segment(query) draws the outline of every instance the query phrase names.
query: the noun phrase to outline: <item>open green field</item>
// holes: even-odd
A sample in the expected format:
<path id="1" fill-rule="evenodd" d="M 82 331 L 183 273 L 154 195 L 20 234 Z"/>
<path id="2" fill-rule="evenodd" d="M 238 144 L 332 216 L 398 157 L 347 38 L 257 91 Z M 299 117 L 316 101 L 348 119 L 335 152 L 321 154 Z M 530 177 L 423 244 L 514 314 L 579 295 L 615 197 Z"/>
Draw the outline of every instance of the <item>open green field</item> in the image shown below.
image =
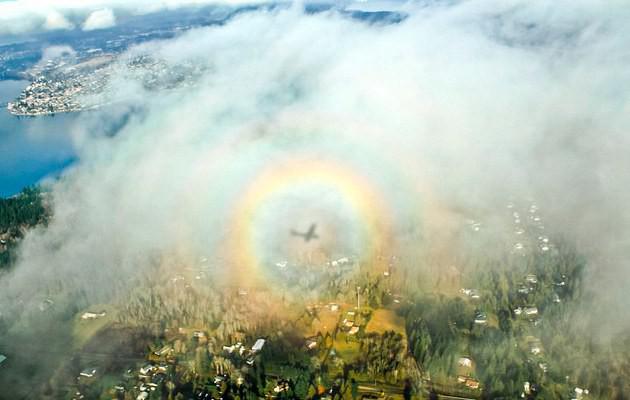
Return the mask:
<path id="1" fill-rule="evenodd" d="M 322 309 L 319 313 L 317 318 L 314 319 L 310 327 L 305 333 L 306 336 L 313 336 L 320 332 L 324 335 L 328 333 L 332 334 L 336 327 L 340 316 L 340 312 L 334 312 L 326 309 Z"/>
<path id="2" fill-rule="evenodd" d="M 81 347 L 87 343 L 102 329 L 114 321 L 114 312 L 112 306 L 100 305 L 81 312 L 76 315 L 74 319 L 73 330 L 73 334 L 77 348 Z M 105 316 L 94 319 L 85 320 L 81 318 L 84 312 L 94 310 L 106 312 Z"/>
<path id="3" fill-rule="evenodd" d="M 374 332 L 381 334 L 387 331 L 393 331 L 406 337 L 405 328 L 405 322 L 403 318 L 397 315 L 394 311 L 386 309 L 378 309 L 373 311 L 370 319 L 365 329 L 366 333 Z"/>

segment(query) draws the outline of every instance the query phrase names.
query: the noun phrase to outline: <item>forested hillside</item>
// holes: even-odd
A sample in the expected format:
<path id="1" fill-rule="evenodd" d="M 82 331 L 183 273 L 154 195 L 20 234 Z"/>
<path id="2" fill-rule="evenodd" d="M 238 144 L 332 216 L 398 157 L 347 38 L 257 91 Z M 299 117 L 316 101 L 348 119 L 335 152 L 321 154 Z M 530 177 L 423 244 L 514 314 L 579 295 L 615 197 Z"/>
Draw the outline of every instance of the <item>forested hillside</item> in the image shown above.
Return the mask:
<path id="1" fill-rule="evenodd" d="M 11 265 L 15 259 L 15 248 L 17 244 L 27 230 L 39 224 L 46 223 L 48 219 L 48 214 L 43 192 L 37 187 L 28 187 L 16 196 L 0 199 L 0 268 L 5 268 Z"/>
<path id="2" fill-rule="evenodd" d="M 519 257 L 505 257 L 504 264 L 488 265 L 479 260 L 479 268 L 467 281 L 473 285 L 473 289 L 461 289 L 461 296 L 454 297 L 432 294 L 417 294 L 414 304 L 405 309 L 410 350 L 436 388 L 446 387 L 452 392 L 452 387 L 460 387 L 466 395 L 467 382 L 479 382 L 485 398 L 605 399 L 624 400 L 630 391 L 626 378 L 630 370 L 630 340 L 627 334 L 621 334 L 611 341 L 599 340 L 586 328 L 590 319 L 589 298 L 584 286 L 586 262 L 574 248 L 559 246 L 553 250 L 543 254 Z"/>

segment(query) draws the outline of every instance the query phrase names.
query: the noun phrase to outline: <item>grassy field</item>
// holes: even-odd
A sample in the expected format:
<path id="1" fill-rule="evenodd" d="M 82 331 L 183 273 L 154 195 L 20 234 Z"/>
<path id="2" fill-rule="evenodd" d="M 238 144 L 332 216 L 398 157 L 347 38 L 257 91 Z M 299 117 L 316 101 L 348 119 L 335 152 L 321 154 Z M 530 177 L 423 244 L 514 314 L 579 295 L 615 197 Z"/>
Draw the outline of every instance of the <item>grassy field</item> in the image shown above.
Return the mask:
<path id="1" fill-rule="evenodd" d="M 357 358 L 360 352 L 360 348 L 359 343 L 355 338 L 351 336 L 346 333 L 339 333 L 336 338 L 334 342 L 333 347 L 337 353 L 338 356 L 343 359 L 347 362 L 350 362 Z"/>
<path id="2" fill-rule="evenodd" d="M 317 317 L 312 319 L 310 325 L 303 328 L 303 334 L 305 337 L 314 336 L 320 331 L 323 336 L 327 333 L 332 334 L 338 323 L 341 316 L 344 315 L 345 309 L 349 306 L 345 305 L 339 305 L 339 309 L 336 311 L 331 311 L 329 307 L 325 306 L 322 306 L 317 309 Z"/>
<path id="3" fill-rule="evenodd" d="M 311 325 L 309 335 L 314 335 L 320 332 L 324 335 L 328 332 L 332 334 L 333 330 L 334 331 L 338 321 L 340 313 L 327 310 L 323 310 L 319 312 L 318 318 L 314 319 Z"/>
<path id="4" fill-rule="evenodd" d="M 85 310 L 77 314 L 74 321 L 73 334 L 75 341 L 75 345 L 79 348 L 84 345 L 102 329 L 108 325 L 114 320 L 113 315 L 113 308 L 106 306 L 99 306 L 90 308 L 90 311 L 97 310 L 97 312 L 104 311 L 107 315 L 95 319 L 87 320 L 81 319 L 81 316 Z"/>
<path id="5" fill-rule="evenodd" d="M 373 311 L 373 312 L 365 330 L 367 334 L 373 332 L 381 334 L 387 331 L 393 331 L 406 337 L 404 318 L 397 315 L 394 311 L 386 309 L 378 309 Z"/>

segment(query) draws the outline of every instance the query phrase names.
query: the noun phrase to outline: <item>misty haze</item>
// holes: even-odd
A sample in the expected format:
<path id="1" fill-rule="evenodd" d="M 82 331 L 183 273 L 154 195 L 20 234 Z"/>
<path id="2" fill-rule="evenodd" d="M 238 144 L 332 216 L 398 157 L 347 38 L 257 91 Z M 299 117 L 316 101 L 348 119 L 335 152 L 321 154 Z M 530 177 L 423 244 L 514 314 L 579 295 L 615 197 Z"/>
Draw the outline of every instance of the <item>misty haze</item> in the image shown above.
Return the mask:
<path id="1" fill-rule="evenodd" d="M 186 0 L 5 0 L 0 5 L 0 399 L 113 399 L 117 400 L 258 399 L 517 399 L 630 400 L 630 3 L 621 1 L 429 0 L 300 1 L 288 2 Z"/>

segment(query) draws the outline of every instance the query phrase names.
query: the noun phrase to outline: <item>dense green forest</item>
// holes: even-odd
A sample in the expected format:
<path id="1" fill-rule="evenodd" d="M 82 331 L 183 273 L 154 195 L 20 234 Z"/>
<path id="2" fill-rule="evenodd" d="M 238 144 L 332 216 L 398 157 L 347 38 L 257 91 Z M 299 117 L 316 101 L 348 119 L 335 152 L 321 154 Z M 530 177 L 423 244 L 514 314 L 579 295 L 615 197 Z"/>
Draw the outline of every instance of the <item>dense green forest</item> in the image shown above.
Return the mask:
<path id="1" fill-rule="evenodd" d="M 49 217 L 45 203 L 44 192 L 38 187 L 28 187 L 17 195 L 12 197 L 0 199 L 0 268 L 5 268 L 11 265 L 15 260 L 16 255 L 15 251 L 17 244 L 22 237 L 27 229 L 39 224 L 45 224 Z"/>
<path id="2" fill-rule="evenodd" d="M 481 265 L 470 281 L 474 286 L 474 297 L 470 294 L 457 297 L 432 294 L 419 294 L 414 303 L 405 310 L 410 349 L 416 359 L 433 382 L 451 386 L 459 375 L 470 376 L 481 383 L 484 398 L 605 399 L 618 400 L 627 399 L 630 388 L 626 378 L 630 375 L 630 336 L 622 335 L 613 340 L 598 340 L 589 329 L 589 296 L 584 287 L 586 264 L 575 249 L 559 246 L 556 251 L 508 260 L 494 266 Z M 580 396 L 579 390 L 588 390 L 588 396 Z"/>

